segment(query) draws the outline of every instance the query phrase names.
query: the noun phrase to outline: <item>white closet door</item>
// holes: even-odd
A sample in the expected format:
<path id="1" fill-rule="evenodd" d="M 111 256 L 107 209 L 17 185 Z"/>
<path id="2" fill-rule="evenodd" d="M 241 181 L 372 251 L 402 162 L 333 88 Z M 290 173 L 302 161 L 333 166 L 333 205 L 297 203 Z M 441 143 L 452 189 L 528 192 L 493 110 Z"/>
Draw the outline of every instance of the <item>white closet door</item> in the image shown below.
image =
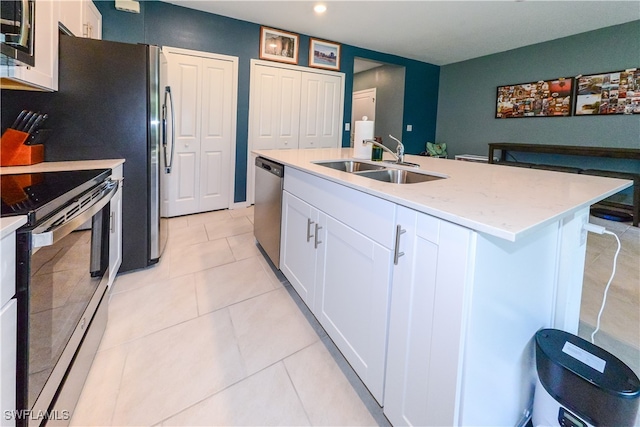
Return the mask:
<path id="1" fill-rule="evenodd" d="M 280 69 L 279 84 L 278 91 L 276 95 L 279 99 L 278 108 L 279 113 L 278 120 L 278 136 L 276 144 L 274 148 L 284 149 L 289 148 L 294 149 L 298 149 L 300 102 L 301 95 L 300 90 L 301 72 L 293 70 Z"/>
<path id="2" fill-rule="evenodd" d="M 271 67 L 256 66 L 254 75 L 252 76 L 251 99 L 251 136 L 254 149 L 266 149 L 275 148 L 278 135 L 278 98 L 276 95 L 278 91 L 279 69 Z"/>
<path id="3" fill-rule="evenodd" d="M 202 62 L 201 58 L 185 55 L 167 54 L 168 68 L 168 79 L 173 96 L 175 112 L 175 148 L 174 167 L 172 173 L 169 177 L 168 194 L 169 202 L 167 216 L 177 216 L 197 212 L 199 207 L 199 190 L 198 186 L 200 171 L 200 119 Z"/>
<path id="4" fill-rule="evenodd" d="M 342 98 L 341 91 L 341 78 L 337 76 L 304 72 L 302 76 L 299 147 L 304 148 L 322 148 L 339 147 L 341 126 L 340 121 L 340 115 Z"/>
<path id="5" fill-rule="evenodd" d="M 300 72 L 298 71 L 265 66 L 256 66 L 252 81 L 251 103 L 252 107 L 251 116 L 251 136 L 253 149 L 298 148 L 300 97 Z"/>
<path id="6" fill-rule="evenodd" d="M 236 159 L 231 159 L 232 117 L 232 85 L 228 83 L 232 80 L 233 64 L 229 61 L 210 59 L 203 59 L 202 90 L 202 110 L 200 169 L 200 211 L 205 211 L 228 208 L 230 193 L 230 162 Z"/>
<path id="7" fill-rule="evenodd" d="M 237 62 L 236 58 L 168 47 L 165 52 L 168 63 L 168 81 L 173 95 L 175 116 L 175 148 L 174 167 L 172 173 L 166 176 L 168 193 L 166 216 L 176 216 L 228 208 L 232 199 L 232 190 L 235 156 L 235 130 L 236 114 Z"/>

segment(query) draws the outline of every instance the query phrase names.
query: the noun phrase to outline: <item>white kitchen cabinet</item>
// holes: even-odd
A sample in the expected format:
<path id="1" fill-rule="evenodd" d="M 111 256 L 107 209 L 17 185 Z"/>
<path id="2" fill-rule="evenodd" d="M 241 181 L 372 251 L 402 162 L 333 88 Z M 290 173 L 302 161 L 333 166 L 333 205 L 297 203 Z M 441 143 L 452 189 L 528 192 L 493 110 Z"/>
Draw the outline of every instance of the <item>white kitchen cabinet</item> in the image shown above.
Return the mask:
<path id="1" fill-rule="evenodd" d="M 98 39 L 102 39 L 102 17 L 92 0 L 61 0 L 59 10 L 59 22 L 76 37 L 82 37 Z"/>
<path id="2" fill-rule="evenodd" d="M 342 97 L 341 76 L 304 72 L 301 77 L 300 117 L 299 148 L 330 148 L 339 146 L 341 139 L 341 114 Z"/>
<path id="3" fill-rule="evenodd" d="M 377 198 L 287 167 L 284 176 L 281 269 L 375 398 L 382 405 L 383 395 L 389 302 L 393 257 L 395 205 Z"/>
<path id="4" fill-rule="evenodd" d="M 284 191 L 282 205 L 282 223 L 287 225 L 281 230 L 281 254 L 280 269 L 309 308 L 314 312 L 314 305 L 316 273 L 316 245 L 322 239 L 316 237 L 322 230 L 319 221 L 319 211 L 312 206 L 287 191 Z"/>
<path id="5" fill-rule="evenodd" d="M 110 202 L 110 222 L 109 245 L 109 253 L 108 286 L 112 285 L 122 262 L 122 210 L 123 178 L 123 166 L 121 165 L 112 170 L 112 179 L 120 181 L 119 187 L 116 193 Z"/>
<path id="6" fill-rule="evenodd" d="M 454 331 L 460 331 L 459 314 L 447 300 L 458 298 L 462 300 L 468 261 L 468 252 L 472 234 L 470 230 L 398 205 L 397 222 L 402 231 L 399 241 L 399 250 L 403 255 L 399 258 L 394 270 L 392 289 L 384 407 L 384 413 L 393 425 L 452 425 L 456 399 L 458 359 L 450 357 L 459 352 Z M 450 318 L 436 318 L 436 312 L 442 312 L 451 308 Z M 436 333 L 437 324 L 445 328 L 440 334 Z M 443 339 L 450 341 L 448 347 L 442 343 Z M 446 351 L 445 357 L 439 357 L 440 351 Z M 437 381 L 450 377 L 450 381 Z M 437 322 L 450 322 L 443 325 Z M 442 293 L 453 294 L 448 297 Z M 445 335 L 450 332 L 450 339 Z"/>
<path id="7" fill-rule="evenodd" d="M 379 403 L 383 403 L 383 395 L 387 334 L 387 315 L 389 308 L 389 292 L 393 261 L 392 251 L 335 219 L 330 216 L 320 217 L 320 223 L 325 231 L 320 235 L 322 243 L 318 245 L 318 281 L 315 288 L 316 317 L 345 357 Z"/>
<path id="8" fill-rule="evenodd" d="M 21 218 L 12 217 L 2 219 L 0 226 L 2 230 L 2 237 L 0 241 L 0 375 L 0 407 L 2 419 L 2 426 L 15 426 L 15 419 L 5 417 L 8 411 L 12 411 L 16 409 L 17 324 L 17 303 L 14 297 L 16 292 L 16 235 L 15 230 L 26 223 L 26 217 Z"/>
<path id="9" fill-rule="evenodd" d="M 92 0 L 85 0 L 83 3 L 83 21 L 82 36 L 84 37 L 96 39 L 102 39 L 102 16 Z"/>
<path id="10" fill-rule="evenodd" d="M 58 89 L 58 9 L 66 2 L 60 1 L 35 1 L 35 25 L 36 29 L 34 39 L 35 66 L 17 65 L 0 65 L 1 85 L 2 89 L 35 90 L 40 91 L 54 91 Z"/>
<path id="11" fill-rule="evenodd" d="M 16 420 L 12 418 L 7 420 L 5 417 L 6 411 L 13 411 L 16 407 L 16 365 L 17 361 L 16 356 L 17 330 L 17 301 L 14 298 L 0 309 L 0 347 L 3 351 L 0 351 L 0 403 L 2 411 L 2 426 L 14 426 Z"/>
<path id="12" fill-rule="evenodd" d="M 175 216 L 228 208 L 232 202 L 235 169 L 234 165 L 236 117 L 238 58 L 165 47 L 164 51 L 168 62 L 168 82 L 171 89 L 175 119 L 174 129 L 169 123 L 168 134 L 175 135 L 175 153 L 172 172 L 164 175 L 167 191 L 166 198 L 163 204 L 163 216 Z"/>
<path id="13" fill-rule="evenodd" d="M 571 329 L 566 301 L 580 301 L 574 277 L 566 271 L 567 265 L 580 269 L 578 261 L 584 259 L 585 245 L 580 239 L 581 227 L 588 217 L 588 208 L 541 228 L 535 233 L 523 236 L 514 242 L 476 231 L 345 186 L 293 167 L 285 167 L 284 182 L 281 269 L 375 398 L 393 425 L 517 425 L 525 419 L 532 405 L 535 364 L 532 338 L 537 330 L 547 327 Z M 308 253 L 313 246 L 316 255 Z"/>
<path id="14" fill-rule="evenodd" d="M 403 253 L 394 269 L 389 322 L 389 334 L 384 401 L 384 413 L 393 425 L 515 425 L 523 420 L 532 403 L 532 383 L 535 373 L 532 338 L 538 329 L 552 326 L 564 313 L 553 306 L 560 290 L 558 264 L 560 259 L 574 256 L 581 250 L 573 245 L 580 239 L 567 239 L 579 230 L 583 213 L 559 224 L 551 224 L 534 236 L 528 236 L 515 243 L 483 234 L 398 205 L 396 222 L 405 232 L 400 236 L 399 251 Z"/>

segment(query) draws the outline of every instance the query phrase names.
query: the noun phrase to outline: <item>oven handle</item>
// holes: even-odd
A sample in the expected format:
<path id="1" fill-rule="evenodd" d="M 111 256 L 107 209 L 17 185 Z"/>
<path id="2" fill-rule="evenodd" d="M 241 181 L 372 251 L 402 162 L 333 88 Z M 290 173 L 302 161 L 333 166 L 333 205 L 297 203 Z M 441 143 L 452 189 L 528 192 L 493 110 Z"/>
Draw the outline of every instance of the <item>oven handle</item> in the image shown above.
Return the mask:
<path id="1" fill-rule="evenodd" d="M 104 192 L 101 198 L 84 210 L 80 212 L 74 217 L 66 222 L 52 229 L 48 229 L 50 221 L 33 230 L 32 235 L 32 248 L 36 249 L 41 247 L 53 245 L 91 218 L 105 206 L 112 199 L 119 187 L 119 180 L 110 180 L 104 187 Z"/>

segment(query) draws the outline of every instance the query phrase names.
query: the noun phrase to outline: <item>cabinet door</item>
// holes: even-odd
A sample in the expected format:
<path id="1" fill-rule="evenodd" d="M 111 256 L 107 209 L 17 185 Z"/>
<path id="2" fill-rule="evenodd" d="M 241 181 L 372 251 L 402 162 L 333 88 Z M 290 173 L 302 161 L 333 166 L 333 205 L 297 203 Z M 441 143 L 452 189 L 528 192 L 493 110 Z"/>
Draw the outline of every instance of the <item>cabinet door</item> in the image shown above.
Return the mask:
<path id="1" fill-rule="evenodd" d="M 418 224 L 418 213 L 398 206 L 397 220 L 404 233 L 400 235 L 399 251 L 403 253 L 394 269 L 389 330 L 389 341 L 385 390 L 384 413 L 393 425 L 429 425 L 428 407 L 429 373 L 433 312 L 435 295 L 438 249 L 437 241 L 438 233 L 438 220 L 423 215 Z"/>
<path id="2" fill-rule="evenodd" d="M 122 260 L 122 187 L 120 187 L 110 202 L 110 223 L 109 246 L 109 269 L 108 286 L 112 285 L 120 267 Z"/>
<path id="3" fill-rule="evenodd" d="M 174 168 L 168 180 L 167 192 L 169 201 L 167 210 L 168 216 L 183 215 L 198 212 L 199 206 L 200 147 L 200 110 L 202 91 L 201 81 L 202 77 L 202 60 L 197 57 L 182 55 L 167 54 L 168 68 L 168 80 L 173 96 L 175 115 L 175 147 Z M 172 131 L 169 123 L 168 134 Z"/>
<path id="4" fill-rule="evenodd" d="M 66 0 L 62 1 L 58 1 L 59 5 L 59 20 L 64 26 L 68 30 L 76 37 L 83 37 L 83 9 L 85 0 Z"/>
<path id="5" fill-rule="evenodd" d="M 398 205 L 397 212 L 397 222 L 406 232 L 400 235 L 399 252 L 404 252 L 394 269 L 385 390 L 384 413 L 393 425 L 456 425 L 463 421 L 457 416 L 460 409 L 460 389 L 462 358 L 463 315 L 469 275 L 469 263 L 473 238 L 471 230 Z"/>
<path id="6" fill-rule="evenodd" d="M 92 0 L 83 0 L 82 21 L 82 36 L 84 37 L 96 39 L 102 39 L 102 16 Z"/>
<path id="7" fill-rule="evenodd" d="M 306 72 L 302 73 L 300 111 L 300 127 L 299 148 L 327 148 L 338 147 L 341 129 L 340 118 L 340 110 L 342 101 L 341 90 L 341 79 L 337 76 Z"/>
<path id="8" fill-rule="evenodd" d="M 389 290 L 391 279 L 392 255 L 391 251 L 349 227 L 327 215 L 320 213 L 319 221 L 324 230 L 318 250 L 318 279 L 316 287 L 316 316 L 334 342 L 379 403 L 382 404 L 384 379 L 389 301 Z"/>
<path id="9" fill-rule="evenodd" d="M 12 416 L 8 419 L 5 418 L 5 411 L 12 411 L 16 409 L 16 366 L 17 318 L 17 304 L 15 299 L 11 299 L 7 304 L 0 308 L 0 347 L 2 350 L 0 353 L 0 408 L 2 412 L 3 419 L 2 426 L 15 426 L 15 421 Z"/>
<path id="10" fill-rule="evenodd" d="M 314 312 L 314 299 L 316 264 L 315 236 L 318 219 L 318 211 L 310 205 L 284 190 L 282 206 L 281 257 L 280 268 L 307 306 Z"/>
<path id="11" fill-rule="evenodd" d="M 232 132 L 232 114 L 236 114 L 232 109 L 232 80 L 233 66 L 232 62 L 205 58 L 202 62 L 202 94 L 200 142 L 201 147 L 200 156 L 199 197 L 199 211 L 207 211 L 228 208 L 230 195 L 230 163 L 236 160 L 231 158 Z"/>

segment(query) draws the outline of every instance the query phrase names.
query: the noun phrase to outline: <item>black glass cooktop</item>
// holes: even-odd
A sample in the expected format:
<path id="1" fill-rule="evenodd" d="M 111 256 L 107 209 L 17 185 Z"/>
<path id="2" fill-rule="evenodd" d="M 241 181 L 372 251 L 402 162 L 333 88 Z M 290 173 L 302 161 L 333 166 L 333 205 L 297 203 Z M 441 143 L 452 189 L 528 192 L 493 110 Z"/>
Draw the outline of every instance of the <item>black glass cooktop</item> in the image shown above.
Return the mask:
<path id="1" fill-rule="evenodd" d="M 5 175 L 0 176 L 1 216 L 28 215 L 27 226 L 32 226 L 54 213 L 79 196 L 105 180 L 111 174 L 109 169 L 51 172 Z"/>

